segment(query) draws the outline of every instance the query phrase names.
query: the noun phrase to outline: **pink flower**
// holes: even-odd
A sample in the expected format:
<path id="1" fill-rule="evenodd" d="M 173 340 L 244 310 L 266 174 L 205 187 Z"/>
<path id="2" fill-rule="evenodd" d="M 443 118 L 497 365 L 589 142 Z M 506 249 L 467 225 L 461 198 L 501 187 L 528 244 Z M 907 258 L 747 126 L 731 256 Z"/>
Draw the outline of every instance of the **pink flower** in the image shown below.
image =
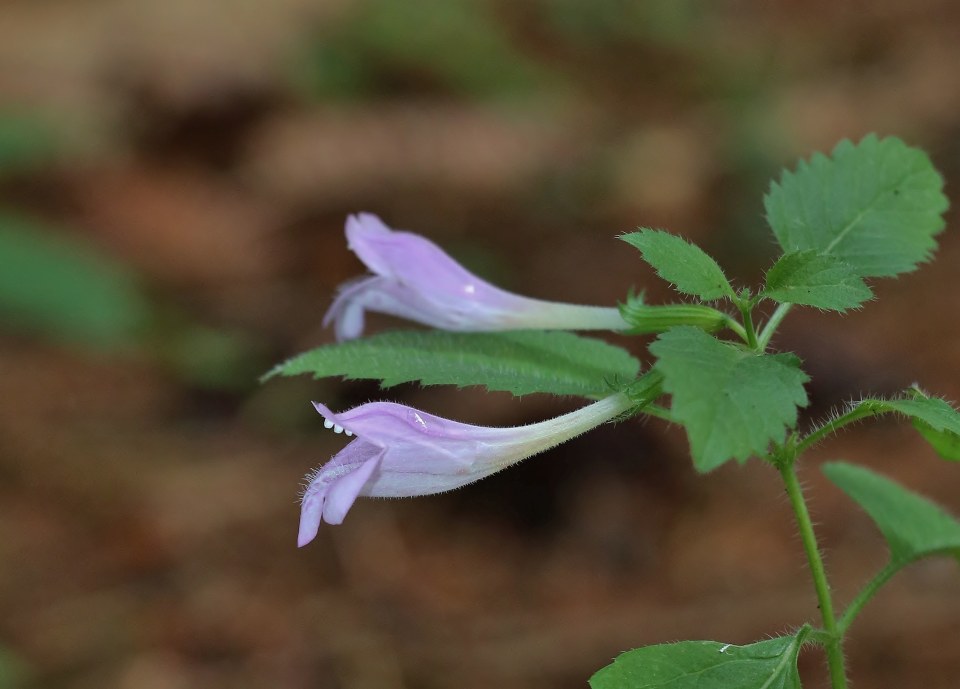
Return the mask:
<path id="1" fill-rule="evenodd" d="M 322 522 L 340 524 L 358 496 L 387 497 L 407 497 L 441 493 L 471 483 L 572 438 L 622 414 L 636 404 L 623 394 L 618 393 L 577 410 L 543 422 L 517 427 L 499 428 L 470 425 L 438 417 L 403 405 L 386 402 L 368 403 L 336 415 L 322 404 L 313 403 L 325 420 L 325 426 L 356 437 L 328 462 L 308 475 L 302 501 L 298 545 L 302 547 L 314 539 Z"/>
<path id="2" fill-rule="evenodd" d="M 532 299 L 504 291 L 469 272 L 428 239 L 414 233 L 391 230 L 375 215 L 363 213 L 348 217 L 346 228 L 348 245 L 374 274 L 344 284 L 324 318 L 324 326 L 334 321 L 338 340 L 357 338 L 362 334 L 366 310 L 402 317 L 441 329 L 459 331 L 490 331 L 516 329 L 604 329 L 619 330 L 627 327 L 616 308 L 575 305 Z"/>

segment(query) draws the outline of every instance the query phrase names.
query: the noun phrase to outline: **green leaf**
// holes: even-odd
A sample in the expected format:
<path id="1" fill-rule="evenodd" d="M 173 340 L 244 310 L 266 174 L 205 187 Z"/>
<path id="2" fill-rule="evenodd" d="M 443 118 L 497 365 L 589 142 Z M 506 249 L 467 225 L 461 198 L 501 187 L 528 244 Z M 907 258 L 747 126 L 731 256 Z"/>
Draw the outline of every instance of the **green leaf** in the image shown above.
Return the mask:
<path id="1" fill-rule="evenodd" d="M 799 360 L 792 354 L 759 354 L 730 343 L 719 341 L 699 329 L 687 326 L 676 328 L 661 335 L 649 348 L 658 359 L 655 368 L 664 375 L 664 389 L 673 396 L 672 411 L 675 418 L 685 426 L 696 468 L 704 473 L 733 458 L 742 461 L 752 455 L 764 453 L 771 441 L 783 442 L 787 428 L 797 424 L 797 406 L 806 406 L 807 397 L 802 384 L 809 378 L 799 367 Z"/>
<path id="2" fill-rule="evenodd" d="M 807 162 L 801 160 L 795 172 L 785 171 L 778 182 L 773 182 L 764 200 L 768 221 L 785 253 L 812 250 L 839 258 L 862 277 L 891 276 L 915 269 L 918 262 L 927 260 L 936 247 L 934 236 L 945 227 L 942 215 L 949 203 L 942 192 L 943 180 L 923 151 L 909 147 L 896 137 L 879 139 L 871 134 L 856 145 L 845 139 L 836 146 L 830 159 L 818 152 Z"/>
<path id="3" fill-rule="evenodd" d="M 821 254 L 814 250 L 809 250 L 784 254 L 767 273 L 765 287 L 762 295 L 783 303 L 793 303 L 840 311 L 857 307 L 863 302 L 872 298 L 872 292 L 852 268 L 837 257 L 827 254 Z"/>
<path id="4" fill-rule="evenodd" d="M 801 685 L 797 665 L 797 657 L 808 628 L 803 628 L 794 636 L 779 637 L 743 646 L 738 646 L 711 641 L 690 641 L 650 646 L 626 652 L 617 657 L 612 664 L 595 673 L 589 681 L 591 689 L 800 689 Z"/>
<path id="5" fill-rule="evenodd" d="M 734 291 L 717 263 L 700 248 L 675 235 L 653 229 L 643 229 L 639 231 L 621 235 L 620 238 L 640 250 L 645 261 L 655 268 L 659 276 L 673 284 L 678 291 L 695 296 L 707 301 L 734 296 Z"/>
<path id="6" fill-rule="evenodd" d="M 883 403 L 891 409 L 911 418 L 916 429 L 931 445 L 941 457 L 954 461 L 960 461 L 960 413 L 944 400 L 928 396 L 914 388 L 912 398 L 886 401 Z"/>
<path id="7" fill-rule="evenodd" d="M 274 368 L 264 378 L 311 373 L 314 377 L 341 376 L 347 379 L 381 379 L 383 388 L 417 380 L 424 385 L 447 384 L 462 386 L 482 385 L 492 391 L 508 391 L 516 395 L 543 392 L 561 395 L 578 395 L 592 398 L 609 394 L 614 387 L 632 382 L 639 370 L 639 363 L 624 350 L 597 339 L 585 337 L 562 331 L 517 331 L 498 333 L 460 333 L 440 331 L 399 331 L 385 333 L 358 340 L 325 346 L 304 353 Z"/>
<path id="8" fill-rule="evenodd" d="M 877 525 L 888 543 L 894 564 L 905 564 L 921 557 L 938 554 L 947 554 L 960 557 L 960 523 L 933 502 L 910 491 L 891 480 L 862 467 L 842 462 L 825 464 L 822 469 L 826 476 L 864 509 Z"/>
<path id="9" fill-rule="evenodd" d="M 940 457 L 952 461 L 960 461 L 960 434 L 949 431 L 939 431 L 924 422 L 914 419 L 913 425 L 923 438 L 930 444 Z"/>
<path id="10" fill-rule="evenodd" d="M 139 290 L 132 275 L 122 266 L 96 251 L 93 247 L 30 219 L 0 214 L 0 320 L 5 328 L 40 334 L 57 341 L 78 342 L 91 346 L 107 348 L 125 346 L 134 341 L 151 315 L 149 305 Z"/>

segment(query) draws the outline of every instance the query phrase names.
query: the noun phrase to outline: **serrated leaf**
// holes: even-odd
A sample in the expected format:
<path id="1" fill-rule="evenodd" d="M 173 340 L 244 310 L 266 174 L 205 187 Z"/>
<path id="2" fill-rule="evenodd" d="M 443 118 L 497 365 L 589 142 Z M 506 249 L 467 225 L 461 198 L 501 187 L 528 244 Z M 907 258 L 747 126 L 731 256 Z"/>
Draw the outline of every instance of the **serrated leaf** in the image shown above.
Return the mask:
<path id="1" fill-rule="evenodd" d="M 856 307 L 872 297 L 872 291 L 850 266 L 835 256 L 818 253 L 815 249 L 784 254 L 767 273 L 763 296 L 785 303 L 793 303 L 840 311 Z"/>
<path id="2" fill-rule="evenodd" d="M 947 554 L 960 557 L 960 523 L 936 504 L 889 479 L 862 467 L 842 462 L 825 464 L 822 469 L 827 477 L 865 510 L 881 531 L 889 546 L 894 564 L 905 564 L 921 557 L 938 554 Z"/>
<path id="3" fill-rule="evenodd" d="M 681 292 L 698 297 L 703 300 L 708 301 L 734 296 L 734 291 L 716 261 L 698 247 L 677 236 L 661 231 L 643 228 L 641 231 L 624 234 L 620 238 L 640 250 L 645 261 L 654 268 L 659 276 L 671 283 Z"/>
<path id="4" fill-rule="evenodd" d="M 845 139 L 835 147 L 830 158 L 818 153 L 808 161 L 801 161 L 795 172 L 785 171 L 778 182 L 773 182 L 764 200 L 768 222 L 785 252 L 812 250 L 840 258 L 862 277 L 891 276 L 914 269 L 918 262 L 927 260 L 937 245 L 933 237 L 945 227 L 942 215 L 949 203 L 942 192 L 943 180 L 923 151 L 909 146 L 894 137 L 881 139 L 871 134 L 856 145 Z"/>
<path id="5" fill-rule="evenodd" d="M 743 646 L 738 646 L 711 641 L 688 641 L 644 647 L 623 653 L 615 659 L 613 663 L 594 674 L 589 681 L 591 689 L 800 689 L 801 685 L 797 665 L 797 658 L 806 628 L 794 636 L 779 637 Z"/>
<path id="6" fill-rule="evenodd" d="M 263 377 L 311 374 L 315 377 L 340 376 L 346 379 L 378 379 L 385 388 L 405 382 L 417 381 L 424 385 L 451 384 L 459 387 L 481 385 L 492 391 L 508 391 L 516 395 L 538 392 L 594 398 L 609 394 L 615 385 L 624 385 L 634 380 L 639 370 L 639 362 L 622 349 L 600 340 L 562 331 L 517 331 L 497 333 L 466 333 L 439 331 L 395 331 L 357 340 L 324 346 L 304 353 L 277 366 Z"/>
<path id="7" fill-rule="evenodd" d="M 664 375 L 664 390 L 672 395 L 672 414 L 686 428 L 695 465 L 699 471 L 709 471 L 731 459 L 744 460 L 754 454 L 763 454 L 771 442 L 783 442 L 787 428 L 792 428 L 797 422 L 797 406 L 806 406 L 807 398 L 803 385 L 809 378 L 799 367 L 799 360 L 791 354 L 759 354 L 716 339 L 696 328 L 680 327 L 663 334 L 649 347 L 658 360 L 654 367 Z"/>

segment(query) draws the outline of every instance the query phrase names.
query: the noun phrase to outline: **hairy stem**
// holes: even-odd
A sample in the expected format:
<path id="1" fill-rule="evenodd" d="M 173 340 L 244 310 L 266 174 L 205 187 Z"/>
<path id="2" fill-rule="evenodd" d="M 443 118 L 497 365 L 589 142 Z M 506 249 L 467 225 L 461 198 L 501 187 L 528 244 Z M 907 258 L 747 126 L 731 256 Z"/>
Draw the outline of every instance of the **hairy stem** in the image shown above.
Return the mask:
<path id="1" fill-rule="evenodd" d="M 755 305 L 753 301 L 747 298 L 736 300 L 736 304 L 741 314 L 744 334 L 746 335 L 746 342 L 749 347 L 756 351 L 762 351 L 762 348 L 758 342 L 757 336 L 752 317 L 752 311 Z"/>
<path id="2" fill-rule="evenodd" d="M 725 324 L 727 328 L 733 332 L 749 345 L 749 337 L 746 329 L 737 321 L 733 317 L 727 316 L 725 319 Z"/>
<path id="3" fill-rule="evenodd" d="M 825 569 L 808 509 L 797 476 L 793 461 L 781 463 L 780 471 L 798 526 L 816 592 L 826 637 L 824 642 L 831 681 L 832 689 L 847 689 L 845 663 L 841 647 L 842 639 L 833 610 L 833 605 Z"/>
<path id="4" fill-rule="evenodd" d="M 800 440 L 796 447 L 796 451 L 798 455 L 830 434 L 845 426 L 867 417 L 877 415 L 879 411 L 874 404 L 867 402 L 861 402 L 840 416 L 825 423 Z"/>

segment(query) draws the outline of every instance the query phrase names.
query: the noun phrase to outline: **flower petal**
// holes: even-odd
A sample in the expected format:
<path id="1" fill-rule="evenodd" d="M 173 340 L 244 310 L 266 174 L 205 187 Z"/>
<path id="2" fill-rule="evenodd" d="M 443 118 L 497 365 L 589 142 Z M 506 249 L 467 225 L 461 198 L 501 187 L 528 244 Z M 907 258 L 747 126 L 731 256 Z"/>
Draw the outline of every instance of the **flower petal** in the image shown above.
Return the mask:
<path id="1" fill-rule="evenodd" d="M 368 307 L 368 300 L 367 296 L 371 291 L 371 287 L 376 292 L 376 285 L 383 279 L 373 276 L 368 276 L 349 281 L 341 285 L 333 302 L 323 317 L 322 326 L 327 328 L 332 320 L 335 325 L 335 334 L 338 341 L 355 339 L 361 336 L 364 328 L 365 311 Z"/>
<path id="2" fill-rule="evenodd" d="M 380 455 L 368 460 L 352 471 L 345 474 L 331 483 L 327 488 L 325 502 L 323 508 L 323 520 L 330 524 L 340 524 L 363 488 L 380 464 Z"/>
<path id="3" fill-rule="evenodd" d="M 325 496 L 324 491 L 305 495 L 302 502 L 297 545 L 302 547 L 313 541 L 319 530 L 321 522 Z"/>
<path id="4" fill-rule="evenodd" d="M 324 318 L 324 325 L 335 320 L 337 340 L 354 339 L 362 334 L 365 310 L 370 310 L 397 316 L 442 329 L 457 331 L 490 331 L 530 328 L 561 329 L 623 329 L 626 325 L 616 308 L 565 304 L 529 298 L 503 290 L 471 273 L 430 240 L 411 232 L 392 230 L 374 214 L 362 213 L 348 217 L 346 231 L 349 246 L 375 275 L 361 280 L 348 283 L 342 288 Z"/>
<path id="5" fill-rule="evenodd" d="M 394 232 L 377 215 L 364 212 L 348 216 L 345 232 L 350 250 L 354 251 L 364 264 L 374 273 L 388 276 L 392 274 L 390 262 L 379 247 L 379 240 L 388 239 Z"/>

